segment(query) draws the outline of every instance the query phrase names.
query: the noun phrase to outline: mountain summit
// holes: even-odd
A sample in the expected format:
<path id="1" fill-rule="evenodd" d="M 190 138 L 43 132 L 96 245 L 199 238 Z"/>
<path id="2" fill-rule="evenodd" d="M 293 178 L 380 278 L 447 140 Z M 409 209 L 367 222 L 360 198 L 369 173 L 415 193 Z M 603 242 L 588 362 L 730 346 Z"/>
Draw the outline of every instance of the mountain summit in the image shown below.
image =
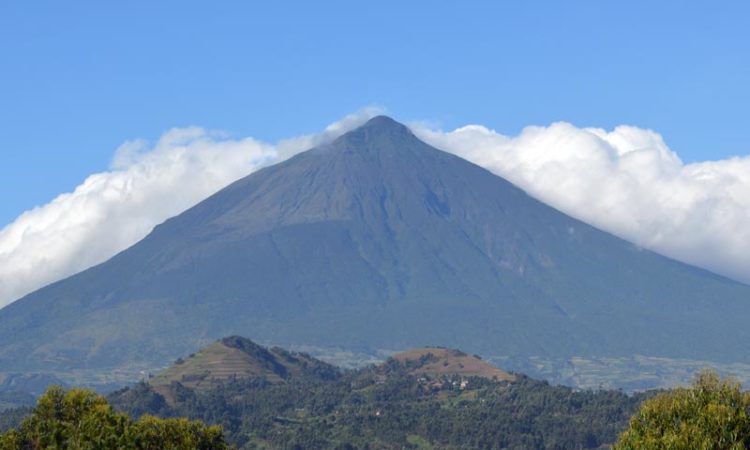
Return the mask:
<path id="1" fill-rule="evenodd" d="M 471 163 L 423 143 L 404 125 L 382 115 L 328 143 L 245 177 L 156 228 L 145 239 L 102 264 L 37 291 L 0 310 L 0 372 L 84 369 L 98 371 L 127 367 L 161 366 L 221 336 L 237 334 L 281 345 L 303 345 L 349 349 L 396 349 L 440 345 L 488 355 L 547 356 L 619 356 L 644 355 L 733 362 L 749 358 L 750 287 L 649 252 L 572 218 L 536 200 L 503 179 Z"/>

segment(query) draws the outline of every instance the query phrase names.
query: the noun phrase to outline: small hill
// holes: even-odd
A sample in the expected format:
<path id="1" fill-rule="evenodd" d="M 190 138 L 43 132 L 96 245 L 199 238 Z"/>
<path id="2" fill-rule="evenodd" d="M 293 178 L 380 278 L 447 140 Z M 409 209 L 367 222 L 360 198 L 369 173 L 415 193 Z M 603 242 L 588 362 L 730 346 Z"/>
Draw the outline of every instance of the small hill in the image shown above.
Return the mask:
<path id="1" fill-rule="evenodd" d="M 136 418 L 146 414 L 170 417 L 189 417 L 223 425 L 230 443 L 244 449 L 333 448 L 385 449 L 410 448 L 460 449 L 471 448 L 538 449 L 609 449 L 646 394 L 629 395 L 616 391 L 580 391 L 535 380 L 520 374 L 513 376 L 461 351 L 442 348 L 422 348 L 399 354 L 380 365 L 336 372 L 336 378 L 321 378 L 310 367 L 330 367 L 313 359 L 274 348 L 267 349 L 242 338 L 231 338 L 219 341 L 161 375 L 179 378 L 186 367 L 207 371 L 213 377 L 229 381 L 218 385 L 196 383 L 197 390 L 178 383 L 162 387 L 166 395 L 143 382 L 110 394 L 109 400 L 113 407 Z M 230 379 L 236 374 L 277 380 L 272 383 Z M 299 359 L 297 363 L 287 362 L 288 355 Z"/>
<path id="2" fill-rule="evenodd" d="M 338 369 L 330 365 L 302 353 L 290 352 L 280 348 L 267 349 L 246 338 L 233 336 L 221 339 L 185 359 L 179 358 L 174 365 L 154 377 L 149 384 L 160 392 L 176 381 L 185 387 L 195 390 L 205 390 L 218 384 L 232 380 L 256 379 L 272 383 L 281 383 L 292 377 L 312 377 L 332 380 L 338 376 Z"/>
<path id="3" fill-rule="evenodd" d="M 497 368 L 482 360 L 479 356 L 466 354 L 458 349 L 437 348 L 423 348 L 406 351 L 393 356 L 392 359 L 409 369 L 408 372 L 413 375 L 425 375 L 431 377 L 438 377 L 452 375 L 458 375 L 464 377 L 478 377 L 500 381 L 514 381 L 515 377 L 509 373 Z"/>

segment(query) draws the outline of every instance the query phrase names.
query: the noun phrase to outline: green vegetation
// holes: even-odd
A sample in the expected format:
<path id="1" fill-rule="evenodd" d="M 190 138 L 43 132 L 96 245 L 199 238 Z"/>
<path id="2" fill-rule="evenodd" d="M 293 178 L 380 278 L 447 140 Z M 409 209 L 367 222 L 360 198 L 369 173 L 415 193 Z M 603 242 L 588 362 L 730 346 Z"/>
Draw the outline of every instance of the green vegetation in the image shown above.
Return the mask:
<path id="1" fill-rule="evenodd" d="M 160 387 L 167 387 L 175 381 L 190 389 L 203 390 L 220 383 L 235 379 L 263 379 L 269 382 L 278 383 L 292 376 L 302 376 L 307 374 L 324 378 L 337 377 L 337 368 L 302 353 L 292 352 L 276 347 L 268 349 L 258 345 L 248 339 L 237 336 L 232 336 L 218 340 L 200 351 L 185 358 L 179 358 L 174 365 L 150 380 L 149 384 L 157 388 L 160 393 L 169 391 Z"/>
<path id="2" fill-rule="evenodd" d="M 629 428 L 623 433 L 614 450 L 739 450 L 750 448 L 750 393 L 741 391 L 739 383 L 731 380 L 721 380 L 716 373 L 707 371 L 700 374 L 692 387 L 676 389 L 659 395 L 645 402 L 638 413 L 631 419 Z"/>
<path id="3" fill-rule="evenodd" d="M 218 450 L 228 449 L 221 428 L 217 426 L 207 426 L 199 422 L 185 419 L 161 419 L 146 414 L 135 421 L 126 415 L 113 410 L 104 398 L 89 390 L 77 389 L 66 391 L 59 387 L 53 386 L 42 396 L 29 416 L 23 420 L 19 428 L 0 435 L 0 450 L 67 449 L 83 450 L 88 449 L 189 450 Z"/>
<path id="4" fill-rule="evenodd" d="M 229 443 L 243 449 L 306 449 L 310 448 L 373 449 L 549 449 L 594 449 L 613 444 L 647 394 L 630 396 L 618 391 L 577 391 L 494 369 L 477 358 L 454 350 L 429 349 L 409 352 L 395 357 L 380 365 L 349 371 L 297 371 L 280 380 L 271 373 L 266 377 L 234 377 L 227 373 L 221 380 L 193 387 L 191 374 L 181 372 L 189 382 L 154 386 L 143 383 L 110 395 L 110 401 L 114 407 L 136 418 L 144 414 L 157 414 L 169 417 L 186 417 L 222 425 Z M 253 367 L 260 363 L 251 359 L 246 362 Z M 189 358 L 179 366 L 183 369 L 189 362 Z M 263 352 L 256 352 L 258 358 L 265 357 Z M 246 376 L 245 365 L 238 367 Z"/>

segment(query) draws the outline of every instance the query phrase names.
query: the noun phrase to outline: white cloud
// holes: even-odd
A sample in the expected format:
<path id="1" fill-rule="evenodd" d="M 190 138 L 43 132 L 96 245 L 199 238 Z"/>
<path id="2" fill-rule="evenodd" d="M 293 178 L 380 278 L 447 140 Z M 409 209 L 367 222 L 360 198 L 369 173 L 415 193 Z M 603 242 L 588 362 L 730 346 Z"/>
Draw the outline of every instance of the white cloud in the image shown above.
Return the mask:
<path id="1" fill-rule="evenodd" d="M 423 125 L 412 125 L 414 132 L 427 142 L 472 161 L 513 182 L 537 198 L 573 216 L 646 247 L 675 258 L 750 283 L 750 157 L 685 165 L 656 132 L 623 125 L 611 131 L 576 127 L 567 123 L 556 123 L 546 127 L 527 127 L 517 136 L 505 136 L 477 124 L 446 132 Z M 105 260 L 141 239 L 157 224 L 177 214 L 240 177 L 340 135 L 381 112 L 376 108 L 368 108 L 331 125 L 321 133 L 284 140 L 272 145 L 249 138 L 234 139 L 199 128 L 184 128 L 167 131 L 154 145 L 138 140 L 123 144 L 116 152 L 109 171 L 90 176 L 71 193 L 62 194 L 48 204 L 28 211 L 0 231 L 0 307 L 36 289 Z"/>
<path id="2" fill-rule="evenodd" d="M 417 135 L 434 146 L 459 155 L 509 180 L 537 198 L 572 216 L 664 255 L 750 283 L 750 157 L 740 157 L 719 161 L 686 164 L 666 145 L 661 136 L 653 131 L 630 126 L 620 126 L 611 131 L 592 128 L 578 128 L 562 121 L 546 127 L 527 127 L 517 136 L 505 136 L 479 125 L 469 125 L 447 133 L 421 124 L 411 127 Z"/>
<path id="3" fill-rule="evenodd" d="M 236 140 L 195 127 L 174 129 L 167 132 L 152 146 L 141 140 L 126 142 L 116 152 L 109 171 L 91 175 L 71 193 L 62 194 L 49 203 L 26 212 L 0 231 L 0 308 L 38 288 L 102 262 L 141 239 L 156 225 L 188 208 L 228 184 L 266 165 L 278 162 L 308 148 L 334 138 L 359 125 L 381 111 L 376 108 L 367 108 L 327 127 L 322 133 L 285 140 L 273 145 L 250 138 Z"/>

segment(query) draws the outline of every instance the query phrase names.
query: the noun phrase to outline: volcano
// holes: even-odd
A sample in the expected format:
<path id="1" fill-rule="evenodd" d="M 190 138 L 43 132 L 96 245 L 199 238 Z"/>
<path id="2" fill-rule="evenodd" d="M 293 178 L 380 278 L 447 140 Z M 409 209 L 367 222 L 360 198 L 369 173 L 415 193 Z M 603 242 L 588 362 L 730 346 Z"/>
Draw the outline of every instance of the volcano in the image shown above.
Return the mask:
<path id="1" fill-rule="evenodd" d="M 653 253 L 588 225 L 538 201 L 505 180 L 465 160 L 427 145 L 400 123 L 381 115 L 335 140 L 243 178 L 154 229 L 146 238 L 100 265 L 36 291 L 0 310 L 0 372 L 87 370 L 108 371 L 126 367 L 161 366 L 222 336 L 243 335 L 264 343 L 376 350 L 445 346 L 482 354 L 611 357 L 640 355 L 728 362 L 750 360 L 750 287 Z"/>

